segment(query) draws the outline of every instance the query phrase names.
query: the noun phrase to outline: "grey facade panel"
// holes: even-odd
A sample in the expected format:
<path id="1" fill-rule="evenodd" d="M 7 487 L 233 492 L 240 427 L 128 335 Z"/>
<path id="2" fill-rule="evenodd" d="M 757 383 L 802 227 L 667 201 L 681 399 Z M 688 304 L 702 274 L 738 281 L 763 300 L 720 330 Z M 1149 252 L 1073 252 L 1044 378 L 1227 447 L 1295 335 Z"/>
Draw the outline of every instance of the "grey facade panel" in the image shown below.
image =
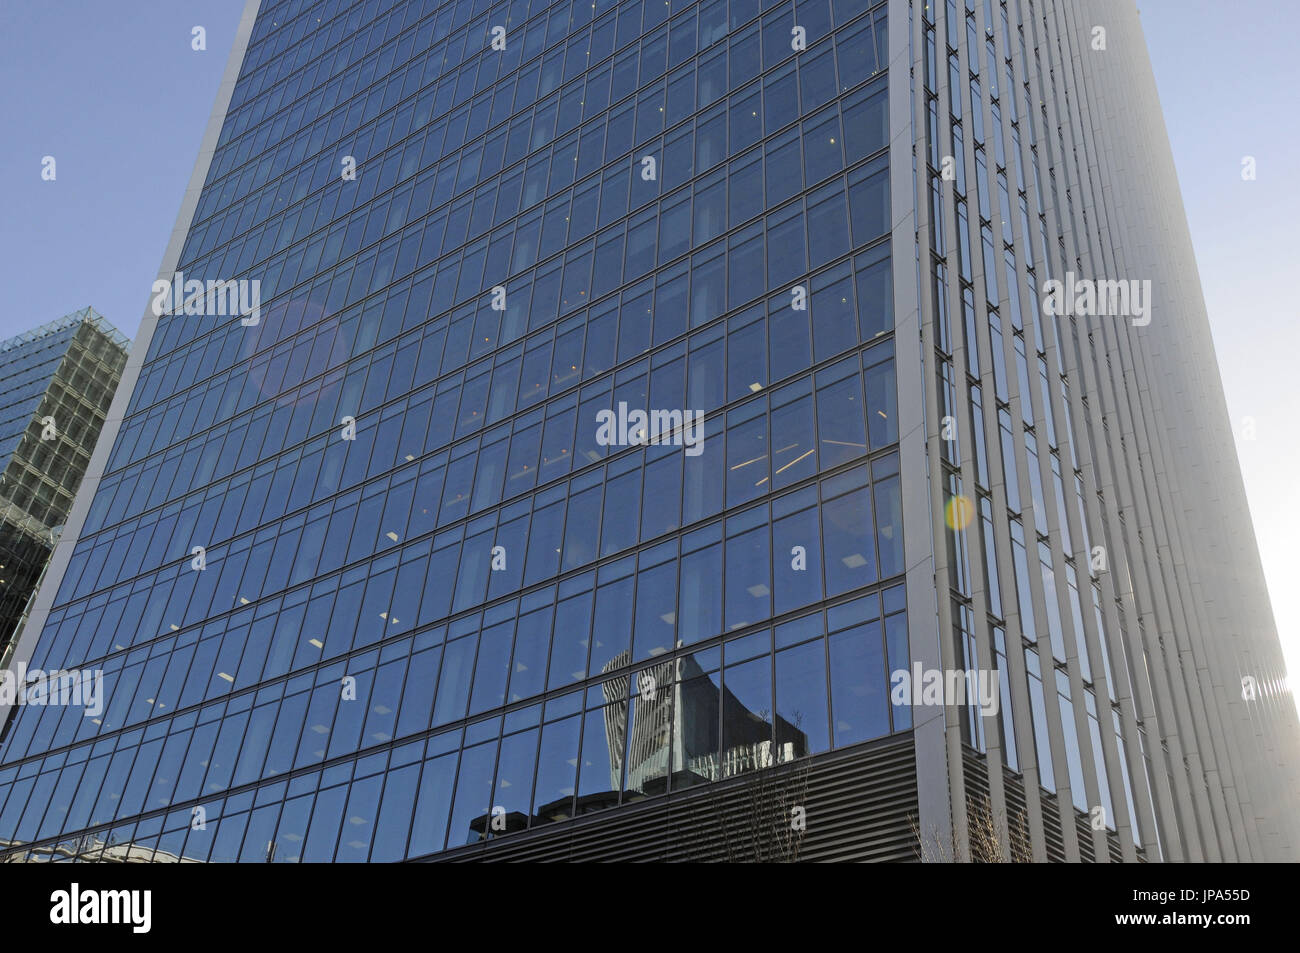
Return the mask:
<path id="1" fill-rule="evenodd" d="M 948 481 L 932 509 L 934 553 L 969 551 L 969 568 L 937 560 L 936 587 L 972 613 L 978 650 L 989 645 L 989 628 L 1034 655 L 1036 676 L 1012 658 L 1008 671 L 1019 763 L 1011 762 L 987 718 L 988 788 L 996 803 L 1002 775 L 1028 788 L 1026 811 L 1035 857 L 1051 855 L 1038 786 L 1102 824 L 1056 825 L 1066 860 L 1108 859 L 1118 843 L 1123 859 L 1232 860 L 1295 859 L 1297 726 L 1250 522 L 1177 181 L 1136 9 L 1125 1 L 947 3 L 896 3 L 890 20 L 910 14 L 917 226 L 922 355 L 927 383 L 928 477 Z M 1047 310 L 1048 279 L 1150 282 L 1146 312 L 1056 314 Z M 953 526 L 945 507 L 964 494 L 995 515 L 990 525 Z M 967 807 L 949 769 L 950 811 L 959 829 Z M 1004 612 L 991 610 L 997 575 Z M 945 439 L 944 414 L 953 415 L 952 441 Z M 956 625 L 940 608 L 940 632 Z M 1260 688 L 1243 691 L 1248 675 Z"/>

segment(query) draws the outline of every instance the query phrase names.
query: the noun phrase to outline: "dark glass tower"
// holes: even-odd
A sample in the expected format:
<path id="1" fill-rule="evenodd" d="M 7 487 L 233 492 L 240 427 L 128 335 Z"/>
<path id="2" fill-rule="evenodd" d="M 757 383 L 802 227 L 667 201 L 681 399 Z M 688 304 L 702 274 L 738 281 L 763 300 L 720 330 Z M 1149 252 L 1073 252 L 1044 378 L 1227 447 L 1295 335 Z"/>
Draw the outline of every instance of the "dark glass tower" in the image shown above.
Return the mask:
<path id="1" fill-rule="evenodd" d="M 26 705 L 10 711 L 0 746 L 0 844 L 11 856 L 274 862 L 452 857 L 727 857 L 754 790 L 806 823 L 793 857 L 911 859 L 919 830 L 966 844 L 971 809 L 1011 819 L 1037 859 L 1265 857 L 1266 829 L 1291 829 L 1264 767 L 1292 763 L 1295 712 L 1277 691 L 1276 641 L 1245 605 L 1258 563 L 1219 583 L 1152 514 L 1168 497 L 1133 497 L 1141 475 L 1112 461 L 1128 447 L 1157 473 L 1199 453 L 1164 446 L 1146 363 L 1165 339 L 1039 314 L 1038 287 L 1067 270 L 1104 278 L 1119 264 L 1159 278 L 1186 266 L 1146 255 L 1155 224 L 1119 214 L 1103 184 L 1139 138 L 1099 133 L 1076 112 L 1122 83 L 1114 74 L 1064 69 L 1086 14 L 1052 1 L 688 0 L 251 0 L 160 280 L 259 281 L 257 315 L 147 314 L 115 413 L 18 653 L 34 667 L 103 672 L 105 711 Z M 1224 613 L 1259 666 L 1268 748 L 1230 791 L 1213 759 L 1256 713 L 1226 706 L 1232 664 L 1204 644 L 1213 621 L 1191 601 L 1199 584 L 1222 586 Z M 1001 711 L 891 700 L 891 674 L 915 669 L 998 671 Z M 1142 44 L 1133 15 L 1097 0 L 1119 47 Z M 1206 506 L 1205 531 L 1225 538 L 1242 517 L 1232 501 Z M 1213 367 L 1207 332 L 1179 351 L 1180 367 Z M 1240 496 L 1240 476 L 1225 468 L 1212 479 Z M 1213 675 L 1176 674 L 1188 658 Z"/>

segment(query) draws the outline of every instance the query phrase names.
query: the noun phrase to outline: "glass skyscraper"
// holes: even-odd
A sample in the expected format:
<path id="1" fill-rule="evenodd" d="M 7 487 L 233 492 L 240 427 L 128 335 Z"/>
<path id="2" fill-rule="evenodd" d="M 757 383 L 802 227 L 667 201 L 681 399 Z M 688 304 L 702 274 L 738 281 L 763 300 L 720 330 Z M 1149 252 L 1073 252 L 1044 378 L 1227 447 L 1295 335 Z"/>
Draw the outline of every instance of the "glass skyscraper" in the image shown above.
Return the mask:
<path id="1" fill-rule="evenodd" d="M 96 443 L 126 359 L 127 339 L 90 307 L 69 314 L 0 343 L 0 667 L 4 666 L 16 629 L 48 561 Z"/>
<path id="2" fill-rule="evenodd" d="M 1224 608 L 1261 667 L 1250 710 L 1195 707 L 1186 687 L 1235 691 L 1235 673 L 1197 646 L 1211 626 L 1196 586 L 1259 586 L 1257 556 L 1239 579 L 1212 580 L 1149 515 L 1171 499 L 1156 485 L 1132 503 L 1133 476 L 1098 478 L 1128 439 L 1136 468 L 1174 466 L 1160 441 L 1161 410 L 1145 406 L 1143 328 L 1040 314 L 1038 287 L 1067 270 L 1105 279 L 1126 233 L 1091 175 L 1111 174 L 1116 141 L 1057 146 L 1099 79 L 1051 77 L 1083 15 L 1048 0 L 918 3 L 857 0 L 251 0 L 160 278 L 259 284 L 257 313 L 204 315 L 202 303 L 146 315 L 102 444 L 18 653 L 31 669 L 102 672 L 103 711 L 32 703 L 11 708 L 0 741 L 0 847 L 12 858 L 293 862 L 500 856 L 681 856 L 673 830 L 755 777 L 811 763 L 797 799 L 807 808 L 806 855 L 908 859 L 918 846 L 907 819 L 963 837 L 972 802 L 1016 820 L 1039 860 L 1266 857 L 1265 829 L 1292 829 L 1252 764 L 1226 798 L 1222 746 L 1239 720 L 1266 726 L 1268 763 L 1294 764 L 1294 722 L 1275 643 L 1233 595 Z M 998 670 L 1001 710 L 897 702 L 890 682 L 915 668 Z M 1228 503 L 1205 502 L 1207 533 L 1232 525 L 1241 486 L 1233 461 Z M 1134 41 L 1116 4 L 1113 46 Z"/>

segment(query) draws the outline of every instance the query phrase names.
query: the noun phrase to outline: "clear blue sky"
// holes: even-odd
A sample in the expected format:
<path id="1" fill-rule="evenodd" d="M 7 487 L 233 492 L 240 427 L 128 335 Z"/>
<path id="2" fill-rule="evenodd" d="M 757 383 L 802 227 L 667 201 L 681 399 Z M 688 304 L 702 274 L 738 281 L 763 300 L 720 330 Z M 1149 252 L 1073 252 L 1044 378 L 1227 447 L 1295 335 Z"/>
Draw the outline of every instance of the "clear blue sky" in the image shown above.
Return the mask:
<path id="1" fill-rule="evenodd" d="M 193 168 L 243 7 L 243 0 L 1 0 L 0 13 L 0 229 L 0 284 L 7 300 L 0 312 L 0 339 L 90 305 L 133 339 Z M 56 180 L 42 181 L 40 163 L 46 154 L 56 158 Z M 207 51 L 191 49 L 191 29 L 205 27 Z"/>
<path id="2" fill-rule="evenodd" d="M 0 7 L 0 124 L 5 134 L 0 156 L 0 279 L 7 301 L 0 313 L 0 337 L 6 337 L 90 304 L 133 338 L 186 186 L 243 5 L 242 0 L 7 0 Z M 1300 66 L 1292 41 L 1300 26 L 1300 6 L 1252 0 L 1139 0 L 1191 228 L 1231 413 L 1238 424 L 1238 444 L 1262 554 L 1291 671 L 1300 674 L 1300 603 L 1288 598 L 1300 567 L 1300 481 L 1296 445 L 1300 397 L 1294 358 L 1300 354 L 1294 231 L 1300 212 L 1293 165 L 1300 148 L 1297 100 Z M 1243 183 L 1239 173 L 1244 154 L 1257 157 L 1258 179 Z M 56 158 L 57 180 L 41 181 L 41 158 Z M 191 50 L 191 29 L 206 28 L 207 51 Z M 1255 420 L 1256 439 L 1247 440 L 1240 425 L 1247 416 Z"/>

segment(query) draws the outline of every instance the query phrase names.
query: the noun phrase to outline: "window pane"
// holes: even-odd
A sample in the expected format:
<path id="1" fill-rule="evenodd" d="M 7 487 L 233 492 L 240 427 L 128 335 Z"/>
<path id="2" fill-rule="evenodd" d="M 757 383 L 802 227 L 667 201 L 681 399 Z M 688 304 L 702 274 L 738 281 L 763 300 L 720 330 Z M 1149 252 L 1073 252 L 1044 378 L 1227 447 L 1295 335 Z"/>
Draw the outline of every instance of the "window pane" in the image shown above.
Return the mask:
<path id="1" fill-rule="evenodd" d="M 826 697 L 826 677 L 825 642 L 818 639 L 779 653 L 776 657 L 776 723 L 778 759 L 784 761 L 827 750 L 830 744 Z"/>
<path id="2" fill-rule="evenodd" d="M 838 747 L 881 736 L 889 732 L 889 719 L 886 675 L 880 625 L 875 622 L 831 636 L 829 641 L 834 725 L 834 743 Z"/>

